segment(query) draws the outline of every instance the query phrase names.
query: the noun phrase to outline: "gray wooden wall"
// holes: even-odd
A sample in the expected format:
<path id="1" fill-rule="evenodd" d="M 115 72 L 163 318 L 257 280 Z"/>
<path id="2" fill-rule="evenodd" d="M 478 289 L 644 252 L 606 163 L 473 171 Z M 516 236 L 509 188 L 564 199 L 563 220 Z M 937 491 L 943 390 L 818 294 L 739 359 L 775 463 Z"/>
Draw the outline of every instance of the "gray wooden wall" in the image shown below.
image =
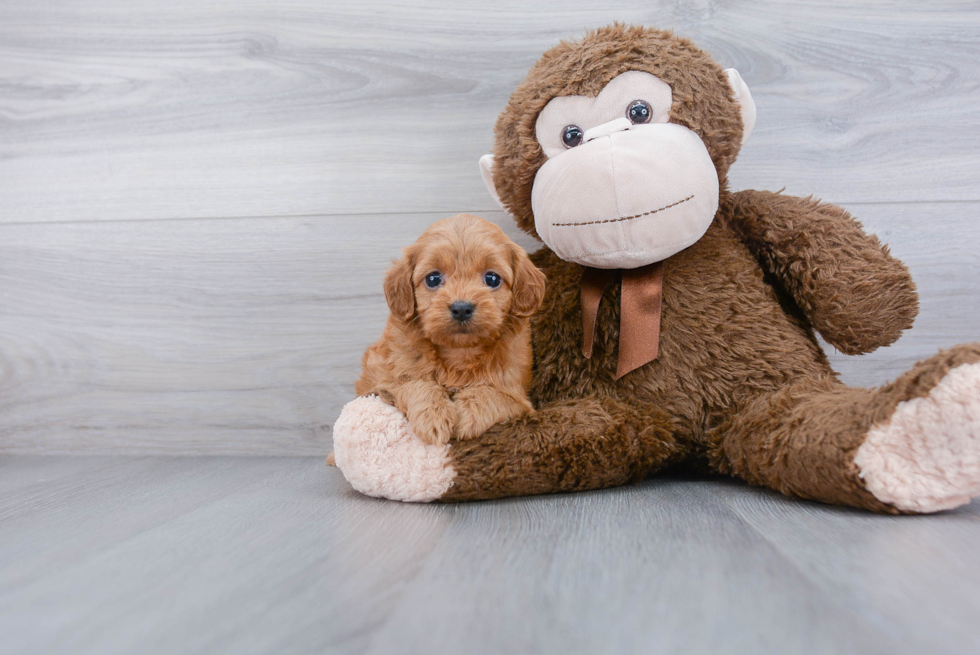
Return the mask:
<path id="1" fill-rule="evenodd" d="M 413 3 L 295 0 L 77 0 L 4 0 L 0 5 L 0 453 L 208 453 L 323 454 L 329 449 L 331 424 L 352 392 L 362 350 L 379 335 L 386 313 L 380 283 L 385 264 L 433 220 L 466 210 L 495 220 L 528 249 L 536 244 L 516 231 L 484 191 L 475 162 L 491 145 L 493 121 L 528 68 L 550 45 L 615 20 L 668 27 L 696 40 L 724 65 L 738 68 L 754 93 L 760 115 L 756 131 L 731 172 L 732 186 L 813 194 L 851 209 L 911 267 L 924 298 L 916 327 L 895 346 L 863 358 L 834 357 L 848 382 L 879 385 L 938 348 L 980 338 L 980 14 L 976 3 L 901 1 L 855 3 L 836 0 L 801 3 L 547 0 L 470 4 L 447 0 Z"/>

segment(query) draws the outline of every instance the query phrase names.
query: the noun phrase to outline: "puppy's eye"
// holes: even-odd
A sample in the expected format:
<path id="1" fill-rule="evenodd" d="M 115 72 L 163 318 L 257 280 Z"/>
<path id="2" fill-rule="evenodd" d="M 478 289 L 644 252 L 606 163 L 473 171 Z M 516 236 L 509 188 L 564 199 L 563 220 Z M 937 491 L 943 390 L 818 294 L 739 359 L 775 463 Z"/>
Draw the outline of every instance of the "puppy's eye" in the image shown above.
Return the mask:
<path id="1" fill-rule="evenodd" d="M 626 114 L 630 121 L 634 124 L 644 124 L 649 122 L 652 116 L 652 111 L 650 106 L 645 100 L 636 100 L 628 106 Z"/>
<path id="2" fill-rule="evenodd" d="M 579 145 L 583 142 L 584 133 L 581 128 L 575 125 L 568 125 L 562 129 L 562 141 L 566 148 L 571 148 Z"/>
<path id="3" fill-rule="evenodd" d="M 492 288 L 496 288 L 500 286 L 502 280 L 500 276 L 494 272 L 491 271 L 486 273 L 484 277 L 484 281 L 486 285 Z"/>
<path id="4" fill-rule="evenodd" d="M 434 289 L 441 285 L 443 280 L 440 271 L 433 271 L 425 276 L 424 281 L 425 285 L 430 289 Z"/>

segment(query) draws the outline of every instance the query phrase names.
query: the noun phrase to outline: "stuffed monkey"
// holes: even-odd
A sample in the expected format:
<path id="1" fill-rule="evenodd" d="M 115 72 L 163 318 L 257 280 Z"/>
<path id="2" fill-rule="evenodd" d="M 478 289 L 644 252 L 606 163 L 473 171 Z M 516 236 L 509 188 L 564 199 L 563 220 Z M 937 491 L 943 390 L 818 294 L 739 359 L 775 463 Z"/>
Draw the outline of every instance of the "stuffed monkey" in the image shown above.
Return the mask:
<path id="1" fill-rule="evenodd" d="M 457 501 L 602 488 L 634 482 L 678 464 L 695 464 L 794 496 L 882 512 L 933 512 L 962 505 L 980 493 L 980 344 L 959 345 L 920 363 L 892 383 L 873 390 L 842 385 L 815 339 L 814 330 L 844 354 L 865 354 L 895 341 L 917 315 L 917 294 L 906 267 L 842 208 L 809 199 L 762 191 L 729 191 L 726 176 L 756 119 L 750 92 L 736 71 L 726 71 L 690 41 L 656 29 L 613 25 L 552 48 L 532 67 L 496 123 L 494 153 L 480 160 L 487 186 L 525 231 L 546 243 L 532 258 L 548 279 L 545 301 L 532 323 L 534 368 L 530 394 L 536 414 L 495 426 L 480 437 L 443 446 L 423 445 L 397 410 L 372 397 L 356 399 L 345 408 L 334 431 L 336 463 L 358 491 L 391 499 Z"/>

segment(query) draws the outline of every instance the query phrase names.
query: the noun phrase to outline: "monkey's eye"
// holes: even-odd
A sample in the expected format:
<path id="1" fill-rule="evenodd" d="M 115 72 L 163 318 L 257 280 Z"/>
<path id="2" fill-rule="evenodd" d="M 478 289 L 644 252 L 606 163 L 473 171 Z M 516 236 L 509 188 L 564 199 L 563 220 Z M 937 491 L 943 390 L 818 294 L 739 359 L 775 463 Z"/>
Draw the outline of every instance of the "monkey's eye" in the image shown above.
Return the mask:
<path id="1" fill-rule="evenodd" d="M 430 289 L 434 289 L 441 285 L 443 281 L 441 273 L 438 271 L 433 271 L 425 276 L 424 281 L 425 285 Z"/>
<path id="2" fill-rule="evenodd" d="M 502 279 L 497 273 L 490 271 L 485 274 L 484 279 L 485 284 L 491 288 L 497 288 L 500 286 Z"/>
<path id="3" fill-rule="evenodd" d="M 627 116 L 633 124 L 644 124 L 649 122 L 652 116 L 652 111 L 650 106 L 645 100 L 636 100 L 630 104 L 627 110 Z"/>
<path id="4" fill-rule="evenodd" d="M 564 127 L 562 133 L 562 141 L 566 148 L 572 148 L 581 144 L 583 141 L 584 132 L 581 128 L 575 125 L 569 125 Z"/>

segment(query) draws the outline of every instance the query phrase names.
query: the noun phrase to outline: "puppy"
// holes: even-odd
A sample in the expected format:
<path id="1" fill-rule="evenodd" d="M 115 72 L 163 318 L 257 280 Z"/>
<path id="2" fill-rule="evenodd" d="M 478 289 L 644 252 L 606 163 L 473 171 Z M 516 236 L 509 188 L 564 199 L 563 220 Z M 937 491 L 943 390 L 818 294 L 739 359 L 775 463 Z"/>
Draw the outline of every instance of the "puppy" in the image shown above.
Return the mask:
<path id="1" fill-rule="evenodd" d="M 405 414 L 418 437 L 431 444 L 446 444 L 451 438 L 464 439 L 476 437 L 495 424 L 534 411 L 527 397 L 532 362 L 529 317 L 537 311 L 544 297 L 545 277 L 531 262 L 527 254 L 491 222 L 464 213 L 435 223 L 388 270 L 383 288 L 391 312 L 381 339 L 367 350 L 363 358 L 363 374 L 356 384 L 357 395 L 377 394 Z"/>

